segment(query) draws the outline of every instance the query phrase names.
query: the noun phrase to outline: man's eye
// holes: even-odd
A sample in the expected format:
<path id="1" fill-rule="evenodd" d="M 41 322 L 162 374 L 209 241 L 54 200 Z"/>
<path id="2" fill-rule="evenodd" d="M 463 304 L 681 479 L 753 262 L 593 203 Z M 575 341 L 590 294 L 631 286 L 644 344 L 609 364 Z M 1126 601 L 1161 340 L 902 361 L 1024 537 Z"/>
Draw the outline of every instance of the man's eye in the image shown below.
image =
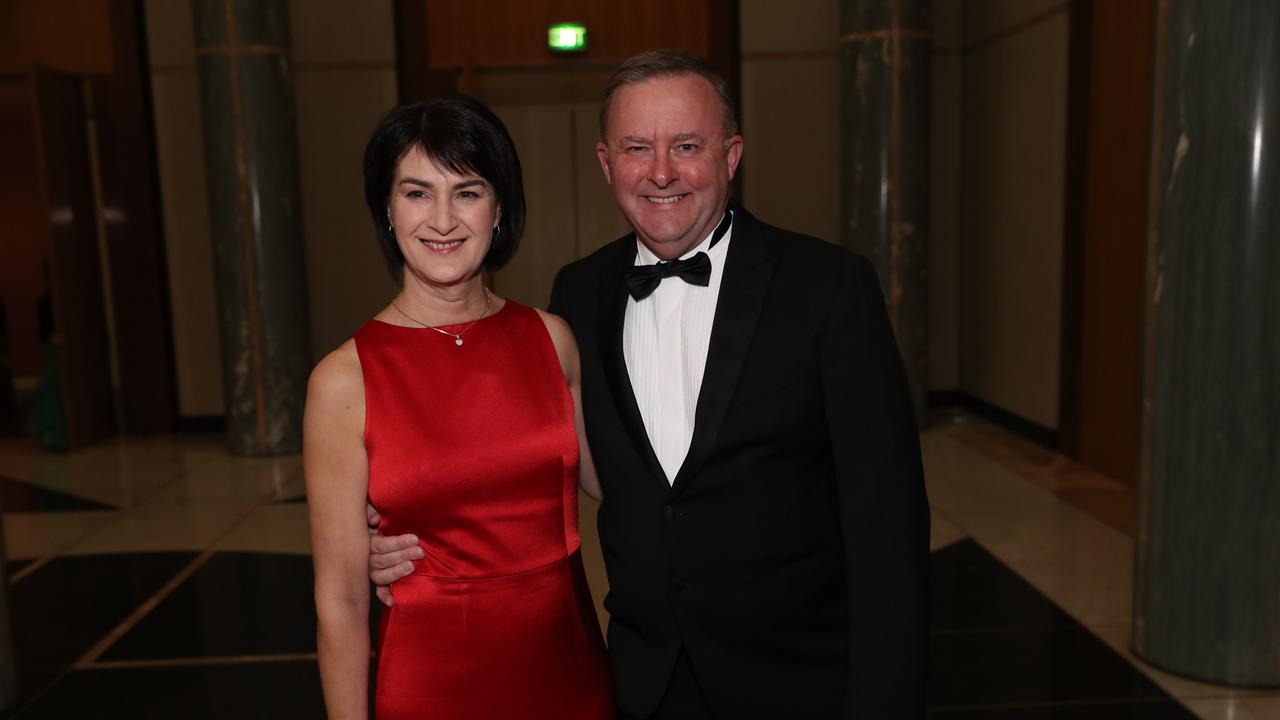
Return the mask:
<path id="1" fill-rule="evenodd" d="M 458 195 L 460 198 L 467 199 L 474 199 L 479 197 L 478 193 L 469 190 L 459 191 Z"/>
<path id="2" fill-rule="evenodd" d="M 629 146 L 625 148 L 626 152 L 631 153 L 635 153 L 647 151 L 647 147 L 635 145 L 636 146 Z"/>
<path id="3" fill-rule="evenodd" d="M 681 152 L 689 153 L 695 151 L 697 147 L 695 144 L 689 143 L 684 143 L 677 146 L 677 149 Z"/>

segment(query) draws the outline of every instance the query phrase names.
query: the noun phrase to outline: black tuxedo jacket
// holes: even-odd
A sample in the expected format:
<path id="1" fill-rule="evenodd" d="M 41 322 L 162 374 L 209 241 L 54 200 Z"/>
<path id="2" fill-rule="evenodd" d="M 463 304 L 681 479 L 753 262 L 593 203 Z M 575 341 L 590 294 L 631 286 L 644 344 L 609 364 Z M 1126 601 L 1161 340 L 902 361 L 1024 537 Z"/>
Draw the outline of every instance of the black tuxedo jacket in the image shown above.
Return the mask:
<path id="1" fill-rule="evenodd" d="M 611 589 L 604 603 L 611 615 L 608 641 L 619 708 L 640 717 L 657 708 L 679 650 L 685 648 L 712 711 L 722 718 L 922 718 L 924 711 L 929 520 L 917 430 L 904 372 L 874 270 L 866 260 L 834 245 L 771 227 L 736 207 L 689 455 L 670 485 L 647 439 L 625 366 L 621 336 L 627 296 L 622 272 L 635 263 L 635 235 L 626 236 L 559 271 L 549 309 L 568 320 L 580 344 L 584 421 L 605 497 L 597 521 Z"/>

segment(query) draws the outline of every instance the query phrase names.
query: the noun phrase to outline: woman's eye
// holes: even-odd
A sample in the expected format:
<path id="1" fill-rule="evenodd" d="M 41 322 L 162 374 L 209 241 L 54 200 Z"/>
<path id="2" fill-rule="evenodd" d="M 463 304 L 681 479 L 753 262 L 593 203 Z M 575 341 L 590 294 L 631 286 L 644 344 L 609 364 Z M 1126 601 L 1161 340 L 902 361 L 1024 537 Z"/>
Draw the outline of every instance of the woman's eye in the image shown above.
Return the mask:
<path id="1" fill-rule="evenodd" d="M 479 197 L 478 193 L 472 191 L 466 190 L 468 191 L 462 191 L 458 194 L 460 198 L 467 199 L 474 199 Z"/>
<path id="2" fill-rule="evenodd" d="M 418 199 L 426 197 L 426 193 L 421 190 L 413 190 L 406 193 L 406 197 L 414 199 Z"/>

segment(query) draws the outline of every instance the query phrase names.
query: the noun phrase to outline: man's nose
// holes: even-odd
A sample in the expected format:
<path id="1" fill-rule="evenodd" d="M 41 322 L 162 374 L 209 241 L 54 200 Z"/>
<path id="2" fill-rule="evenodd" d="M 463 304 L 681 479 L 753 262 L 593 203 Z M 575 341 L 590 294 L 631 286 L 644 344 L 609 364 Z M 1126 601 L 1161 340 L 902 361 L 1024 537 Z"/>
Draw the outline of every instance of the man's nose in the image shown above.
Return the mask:
<path id="1" fill-rule="evenodd" d="M 661 188 L 670 185 L 678 176 L 678 171 L 668 154 L 659 152 L 655 154 L 654 160 L 650 168 L 650 179 L 652 183 Z"/>

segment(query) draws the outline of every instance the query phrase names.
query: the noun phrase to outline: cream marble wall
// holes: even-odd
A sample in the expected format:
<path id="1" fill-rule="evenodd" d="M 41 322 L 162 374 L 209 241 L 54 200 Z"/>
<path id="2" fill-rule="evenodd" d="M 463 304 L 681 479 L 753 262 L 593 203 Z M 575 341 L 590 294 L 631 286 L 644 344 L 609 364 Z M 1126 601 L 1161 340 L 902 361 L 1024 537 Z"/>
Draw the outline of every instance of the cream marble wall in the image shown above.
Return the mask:
<path id="1" fill-rule="evenodd" d="M 144 5 L 151 79 L 162 223 L 165 244 L 179 413 L 185 416 L 222 415 L 224 411 L 212 249 L 209 232 L 199 90 L 195 62 L 190 1 L 148 0 Z"/>
<path id="2" fill-rule="evenodd" d="M 290 5 L 303 215 L 303 238 L 307 262 L 312 348 L 316 358 L 337 346 L 388 299 L 395 288 L 382 266 L 362 200 L 360 154 L 374 124 L 395 103 L 395 51 L 391 1 L 348 3 L 338 0 L 296 0 Z M 212 256 L 206 202 L 198 82 L 195 66 L 190 0 L 147 0 L 144 4 L 152 82 L 162 208 L 168 266 L 180 414 L 186 416 L 222 415 L 223 405 Z"/>
<path id="3" fill-rule="evenodd" d="M 476 78 L 474 93 L 491 106 L 507 127 L 519 152 L 525 181 L 527 220 L 522 245 L 510 263 L 493 277 L 493 287 L 499 294 L 529 305 L 546 307 L 556 272 L 562 266 L 631 231 L 619 212 L 597 161 L 599 99 L 608 80 L 608 72 L 590 69 L 578 71 L 520 72 L 489 72 Z"/>
<path id="4" fill-rule="evenodd" d="M 968 0 L 965 5 L 966 29 L 963 74 L 959 279 L 959 389 L 1048 428 L 1057 427 L 1060 361 L 1062 244 L 1067 76 L 1068 23 L 1064 4 L 1046 12 L 1039 2 L 1020 3 Z M 989 35 L 972 35 L 974 27 Z"/>
<path id="5" fill-rule="evenodd" d="M 307 263 L 312 347 L 316 359 L 340 345 L 369 317 L 385 306 L 397 289 L 384 267 L 363 197 L 362 152 L 374 126 L 397 101 L 393 4 L 390 0 L 354 3 L 343 0 L 294 0 L 290 1 L 304 234 Z"/>
<path id="6" fill-rule="evenodd" d="M 840 240 L 839 93 L 839 3 L 834 0 L 799 0 L 783 3 L 766 0 L 742 0 L 740 7 L 741 29 L 741 112 L 744 140 L 744 205 L 758 217 L 773 224 L 835 242 Z"/>
<path id="7" fill-rule="evenodd" d="M 494 291 L 525 304 L 545 307 L 549 299 L 552 281 L 558 269 L 578 256 L 576 245 L 577 227 L 575 212 L 575 164 L 566 161 L 575 154 L 574 107 L 562 105 L 494 105 L 493 109 L 506 125 L 519 153 L 526 183 L 526 226 L 520 247 L 508 266 L 497 273 L 494 279 Z"/>
<path id="8" fill-rule="evenodd" d="M 929 219 L 930 267 L 929 361 L 930 387 L 936 390 L 953 390 L 959 388 L 958 361 L 959 344 L 958 275 L 960 248 L 959 238 L 961 210 L 960 200 L 963 90 L 964 0 L 934 0 L 932 10 L 933 55 L 932 64 L 930 160 L 931 164 L 931 215 Z"/>

